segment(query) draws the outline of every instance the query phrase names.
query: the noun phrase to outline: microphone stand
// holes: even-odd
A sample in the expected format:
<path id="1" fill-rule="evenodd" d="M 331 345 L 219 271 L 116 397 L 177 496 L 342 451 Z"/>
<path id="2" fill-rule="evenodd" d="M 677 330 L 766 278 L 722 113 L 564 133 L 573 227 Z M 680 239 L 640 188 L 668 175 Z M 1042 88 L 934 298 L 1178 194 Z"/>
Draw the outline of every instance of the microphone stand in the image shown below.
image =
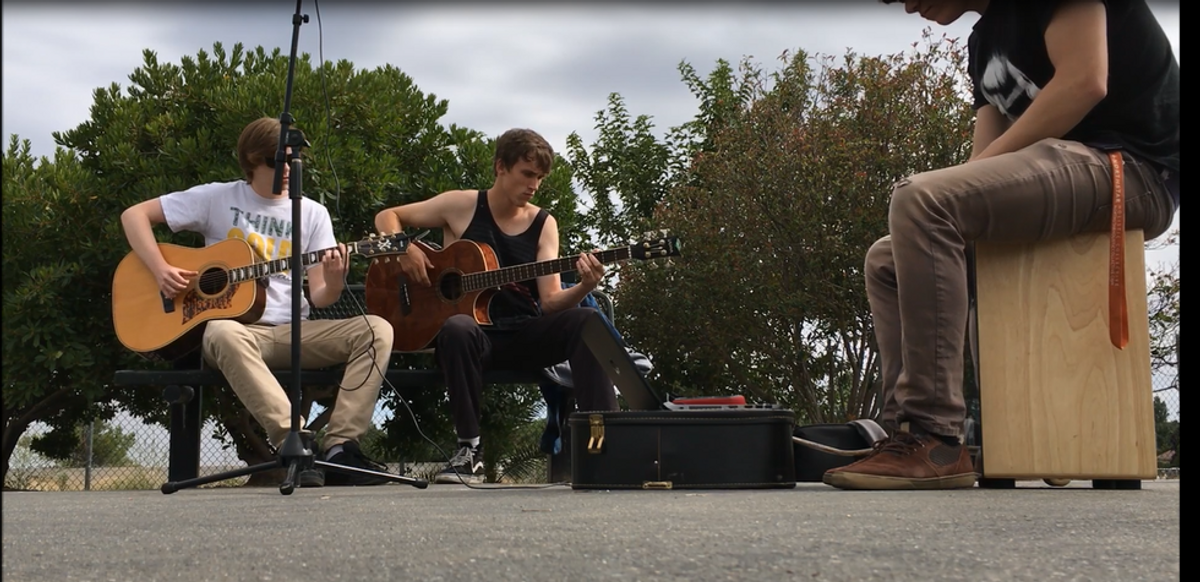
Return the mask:
<path id="1" fill-rule="evenodd" d="M 280 119 L 281 129 L 278 148 L 275 155 L 275 170 L 272 193 L 282 193 L 283 169 L 289 163 L 289 196 L 292 202 L 292 250 L 290 265 L 292 298 L 291 353 L 291 426 L 288 434 L 278 450 L 276 460 L 231 471 L 183 481 L 165 483 L 160 490 L 166 495 L 182 489 L 281 467 L 287 468 L 285 480 L 278 486 L 282 495 L 290 495 L 294 490 L 301 472 L 316 466 L 335 471 L 370 475 L 409 484 L 422 489 L 428 487 L 428 481 L 356 467 L 351 467 L 314 459 L 314 451 L 306 447 L 300 433 L 300 406 L 302 394 L 301 343 L 304 268 L 302 260 L 301 232 L 302 218 L 302 161 L 299 154 L 302 148 L 309 145 L 302 132 L 290 128 L 293 119 L 290 113 L 290 104 L 293 91 L 294 72 L 300 25 L 309 21 L 308 15 L 301 13 L 302 0 L 297 0 L 295 13 L 292 18 L 293 28 L 283 110 Z"/>

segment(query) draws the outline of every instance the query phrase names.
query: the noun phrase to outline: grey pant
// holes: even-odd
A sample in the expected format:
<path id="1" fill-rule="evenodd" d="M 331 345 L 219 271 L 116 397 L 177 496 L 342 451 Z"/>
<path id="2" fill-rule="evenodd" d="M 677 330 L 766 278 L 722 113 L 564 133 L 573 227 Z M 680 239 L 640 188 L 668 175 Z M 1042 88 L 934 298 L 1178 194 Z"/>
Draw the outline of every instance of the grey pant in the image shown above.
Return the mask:
<path id="1" fill-rule="evenodd" d="M 389 365 L 394 332 L 390 323 L 375 315 L 342 319 L 305 320 L 301 324 L 301 368 L 319 368 L 345 364 L 345 370 L 322 444 L 325 450 L 347 441 L 359 441 L 369 428 L 383 378 L 381 374 Z M 281 385 L 269 370 L 291 366 L 292 344 L 291 325 L 268 326 L 243 324 L 228 320 L 207 322 L 202 344 L 205 359 L 222 372 L 245 407 L 264 428 L 273 446 L 280 446 L 291 428 L 291 403 L 288 390 Z M 302 413 L 300 421 L 302 428 L 305 421 Z"/>
<path id="2" fill-rule="evenodd" d="M 972 241 L 1031 242 L 1111 229 L 1112 172 L 1107 154 L 1076 142 L 1048 138 L 1016 152 L 912 176 L 895 183 L 889 210 L 889 234 L 872 245 L 865 258 L 865 280 L 881 361 L 883 397 L 882 420 L 886 423 L 911 422 L 933 433 L 959 437 L 966 412 L 962 389 L 968 306 L 967 248 Z M 1147 241 L 1158 236 L 1169 227 L 1176 209 L 1156 169 L 1124 156 L 1126 229 L 1143 229 Z"/>

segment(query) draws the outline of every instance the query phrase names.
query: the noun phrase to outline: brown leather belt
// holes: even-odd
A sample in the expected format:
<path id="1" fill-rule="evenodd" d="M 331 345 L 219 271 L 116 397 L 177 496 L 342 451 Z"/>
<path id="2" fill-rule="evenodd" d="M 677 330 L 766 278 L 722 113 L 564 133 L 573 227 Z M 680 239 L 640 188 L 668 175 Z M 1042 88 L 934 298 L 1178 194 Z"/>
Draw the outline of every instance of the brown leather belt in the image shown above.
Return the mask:
<path id="1" fill-rule="evenodd" d="M 1112 207 L 1110 245 L 1109 290 L 1110 338 L 1113 345 L 1119 349 L 1124 349 L 1128 343 L 1128 315 L 1126 303 L 1125 284 L 1124 236 L 1125 228 L 1123 159 L 1120 151 L 1110 151 L 1109 155 L 1112 168 Z"/>

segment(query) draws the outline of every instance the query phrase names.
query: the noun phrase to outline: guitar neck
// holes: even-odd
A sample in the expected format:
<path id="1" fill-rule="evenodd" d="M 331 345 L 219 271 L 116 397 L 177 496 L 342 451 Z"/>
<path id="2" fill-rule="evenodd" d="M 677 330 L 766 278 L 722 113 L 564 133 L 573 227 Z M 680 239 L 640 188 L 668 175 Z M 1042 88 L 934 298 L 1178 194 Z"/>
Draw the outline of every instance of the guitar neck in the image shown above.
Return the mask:
<path id="1" fill-rule="evenodd" d="M 289 270 L 291 266 L 292 256 L 269 260 L 229 270 L 231 283 L 237 283 L 266 277 Z M 328 248 L 301 254 L 300 257 L 303 268 L 319 263 L 321 255 L 327 251 L 336 249 L 335 247 Z M 347 257 L 357 254 L 356 249 L 352 246 L 347 246 Z"/>
<path id="2" fill-rule="evenodd" d="M 468 292 L 497 287 L 512 283 L 534 279 L 538 277 L 575 270 L 575 265 L 581 255 L 566 257 L 478 272 L 463 277 L 463 291 Z M 621 247 L 595 253 L 596 258 L 603 264 L 607 264 L 631 259 L 630 247 Z"/>

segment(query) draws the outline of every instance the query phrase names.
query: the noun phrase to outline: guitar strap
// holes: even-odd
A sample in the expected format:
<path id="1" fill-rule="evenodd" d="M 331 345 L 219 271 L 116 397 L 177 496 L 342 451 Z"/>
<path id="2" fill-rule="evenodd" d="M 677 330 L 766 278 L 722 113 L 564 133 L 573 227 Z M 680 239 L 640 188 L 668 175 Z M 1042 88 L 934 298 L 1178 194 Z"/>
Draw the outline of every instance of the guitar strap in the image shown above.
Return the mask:
<path id="1" fill-rule="evenodd" d="M 1124 202 L 1125 197 L 1124 186 L 1123 158 L 1120 151 L 1109 151 L 1112 170 L 1112 209 L 1110 239 L 1109 282 L 1109 293 L 1110 339 L 1113 345 L 1119 349 L 1124 349 L 1128 343 L 1129 336 L 1125 286 L 1125 261 L 1124 254 L 1125 248 L 1124 239 L 1125 225 Z"/>

